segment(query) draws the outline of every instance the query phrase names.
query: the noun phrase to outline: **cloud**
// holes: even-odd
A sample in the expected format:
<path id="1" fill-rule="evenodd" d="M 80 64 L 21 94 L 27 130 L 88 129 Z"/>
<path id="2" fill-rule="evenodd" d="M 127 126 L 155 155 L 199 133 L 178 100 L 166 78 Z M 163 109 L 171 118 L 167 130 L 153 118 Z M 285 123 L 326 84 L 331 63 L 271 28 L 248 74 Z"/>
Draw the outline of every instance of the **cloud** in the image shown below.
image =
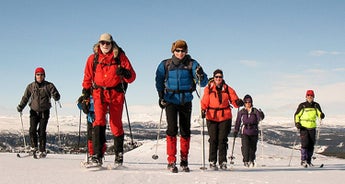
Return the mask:
<path id="1" fill-rule="evenodd" d="M 240 60 L 240 63 L 246 66 L 251 67 L 256 67 L 258 64 L 258 62 L 254 60 Z"/>
<path id="2" fill-rule="evenodd" d="M 317 50 L 312 50 L 314 51 L 310 51 L 309 54 L 313 56 L 317 56 L 332 55 L 339 55 L 344 54 L 344 52 L 334 51 Z"/>
<path id="3" fill-rule="evenodd" d="M 338 72 L 344 72 L 345 70 L 345 68 L 334 68 L 333 71 Z"/>

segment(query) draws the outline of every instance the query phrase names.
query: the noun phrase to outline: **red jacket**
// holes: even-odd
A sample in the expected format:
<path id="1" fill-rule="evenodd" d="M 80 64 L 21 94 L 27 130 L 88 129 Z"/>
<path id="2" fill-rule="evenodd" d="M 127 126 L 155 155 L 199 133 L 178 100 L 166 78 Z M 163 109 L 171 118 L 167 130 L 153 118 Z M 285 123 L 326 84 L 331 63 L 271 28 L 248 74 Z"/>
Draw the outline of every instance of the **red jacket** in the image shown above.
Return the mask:
<path id="1" fill-rule="evenodd" d="M 98 63 L 95 72 L 93 68 L 94 62 L 94 58 L 95 54 L 92 54 L 88 57 L 84 72 L 84 79 L 82 84 L 83 88 L 90 89 L 93 81 L 97 86 L 108 87 L 114 87 L 120 83 L 121 83 L 121 77 L 115 73 L 119 66 L 115 64 L 114 55 L 119 54 L 120 63 L 121 67 L 128 69 L 131 73 L 131 77 L 128 79 L 123 78 L 124 82 L 130 83 L 134 81 L 136 77 L 136 74 L 132 67 L 130 62 L 124 52 L 119 53 L 117 48 L 112 52 L 105 54 L 102 53 L 98 45 L 96 45 L 95 52 L 98 52 Z"/>
<path id="2" fill-rule="evenodd" d="M 238 107 L 235 102 L 238 98 L 237 94 L 236 93 L 231 87 L 224 83 L 222 86 L 221 93 L 221 103 L 219 100 L 219 95 L 217 91 L 216 86 L 214 82 L 211 82 L 208 86 L 204 88 L 204 94 L 201 101 L 201 106 L 202 110 L 206 110 L 206 119 L 212 121 L 220 122 L 231 119 L 232 118 L 232 114 L 230 106 L 230 104 L 234 106 L 236 108 Z"/>

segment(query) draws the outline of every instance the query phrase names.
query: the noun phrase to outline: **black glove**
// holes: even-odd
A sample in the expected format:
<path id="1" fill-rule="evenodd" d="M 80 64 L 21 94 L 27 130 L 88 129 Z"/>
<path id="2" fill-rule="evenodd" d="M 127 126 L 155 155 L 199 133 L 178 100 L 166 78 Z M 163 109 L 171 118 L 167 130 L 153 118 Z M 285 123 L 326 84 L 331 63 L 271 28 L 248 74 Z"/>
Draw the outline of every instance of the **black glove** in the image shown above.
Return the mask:
<path id="1" fill-rule="evenodd" d="M 84 96 L 86 98 L 90 98 L 91 94 L 91 89 L 89 89 L 83 88 L 82 91 L 82 96 Z"/>
<path id="2" fill-rule="evenodd" d="M 204 74 L 204 72 L 201 66 L 198 66 L 196 69 L 196 74 L 199 80 L 203 80 Z"/>
<path id="3" fill-rule="evenodd" d="M 235 130 L 233 134 L 235 138 L 238 136 L 238 132 L 236 131 Z"/>
<path id="4" fill-rule="evenodd" d="M 122 76 L 127 79 L 129 79 L 131 76 L 131 72 L 125 68 L 121 67 L 119 67 L 118 69 L 117 67 L 116 73 L 117 75 Z"/>
<path id="5" fill-rule="evenodd" d="M 164 109 L 167 105 L 167 103 L 164 99 L 160 98 L 159 100 L 159 104 L 160 108 Z"/>
<path id="6" fill-rule="evenodd" d="M 82 94 L 78 99 L 78 103 L 81 104 L 81 107 L 84 113 L 87 114 L 89 113 L 90 105 L 90 101 L 91 91 L 92 90 L 88 89 L 83 88 L 82 93 Z"/>
<path id="7" fill-rule="evenodd" d="M 238 107 L 240 107 L 244 105 L 244 103 L 242 99 L 237 99 L 235 102 Z"/>
<path id="8" fill-rule="evenodd" d="M 323 113 L 321 113 L 320 118 L 323 119 L 325 118 L 325 114 Z"/>
<path id="9" fill-rule="evenodd" d="M 205 110 L 201 110 L 201 116 L 203 120 L 206 116 L 206 111 Z"/>
<path id="10" fill-rule="evenodd" d="M 23 108 L 22 108 L 18 105 L 17 108 L 17 110 L 20 114 L 22 112 Z"/>
<path id="11" fill-rule="evenodd" d="M 298 122 L 296 122 L 295 125 L 297 129 L 301 129 L 302 127 L 300 123 Z"/>

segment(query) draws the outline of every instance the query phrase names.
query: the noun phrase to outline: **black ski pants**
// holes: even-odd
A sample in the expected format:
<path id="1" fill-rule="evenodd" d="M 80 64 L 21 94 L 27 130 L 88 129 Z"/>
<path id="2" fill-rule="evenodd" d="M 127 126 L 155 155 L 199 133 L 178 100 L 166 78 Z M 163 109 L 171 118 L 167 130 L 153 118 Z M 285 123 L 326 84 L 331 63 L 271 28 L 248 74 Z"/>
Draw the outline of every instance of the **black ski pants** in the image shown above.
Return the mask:
<path id="1" fill-rule="evenodd" d="M 179 122 L 180 134 L 181 136 L 185 138 L 189 138 L 191 133 L 190 129 L 191 125 L 190 120 L 191 122 L 192 102 L 188 102 L 182 105 L 173 104 L 169 103 L 166 108 L 166 112 L 167 124 L 168 124 L 166 134 L 169 136 L 171 136 L 175 137 L 178 133 L 178 124 Z"/>
<path id="2" fill-rule="evenodd" d="M 243 157 L 243 162 L 254 162 L 256 157 L 257 144 L 258 140 L 258 135 L 243 135 L 242 133 L 242 138 L 241 140 L 242 144 L 241 149 Z"/>
<path id="3" fill-rule="evenodd" d="M 223 162 L 227 162 L 227 158 L 226 158 L 228 146 L 228 134 L 230 133 L 231 125 L 232 120 L 230 119 L 225 121 L 219 122 L 211 121 L 207 120 L 207 125 L 209 137 L 209 162 L 216 163 L 217 161 L 217 152 L 219 156 L 219 164 L 222 164 Z"/>
<path id="4" fill-rule="evenodd" d="M 44 152 L 42 151 L 46 151 L 46 130 L 48 122 L 50 115 L 50 111 L 49 109 L 45 111 L 41 112 L 37 112 L 31 109 L 30 112 L 30 126 L 29 130 L 30 140 L 30 146 L 33 148 L 38 148 L 38 137 L 39 139 L 39 151 Z"/>

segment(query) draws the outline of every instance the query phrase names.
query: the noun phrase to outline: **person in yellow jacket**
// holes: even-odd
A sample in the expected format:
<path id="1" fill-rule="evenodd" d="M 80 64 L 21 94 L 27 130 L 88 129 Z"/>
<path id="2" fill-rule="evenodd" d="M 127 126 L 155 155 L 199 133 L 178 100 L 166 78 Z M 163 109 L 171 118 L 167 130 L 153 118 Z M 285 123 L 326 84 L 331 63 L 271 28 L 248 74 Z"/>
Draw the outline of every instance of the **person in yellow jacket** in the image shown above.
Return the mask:
<path id="1" fill-rule="evenodd" d="M 299 129 L 300 133 L 301 147 L 301 165 L 304 167 L 312 166 L 311 160 L 313 155 L 315 142 L 316 142 L 316 135 L 317 119 L 324 119 L 325 116 L 321 109 L 320 105 L 316 102 L 314 101 L 315 95 L 313 90 L 307 90 L 306 95 L 306 101 L 300 104 L 299 105 L 294 115 L 295 126 Z"/>

